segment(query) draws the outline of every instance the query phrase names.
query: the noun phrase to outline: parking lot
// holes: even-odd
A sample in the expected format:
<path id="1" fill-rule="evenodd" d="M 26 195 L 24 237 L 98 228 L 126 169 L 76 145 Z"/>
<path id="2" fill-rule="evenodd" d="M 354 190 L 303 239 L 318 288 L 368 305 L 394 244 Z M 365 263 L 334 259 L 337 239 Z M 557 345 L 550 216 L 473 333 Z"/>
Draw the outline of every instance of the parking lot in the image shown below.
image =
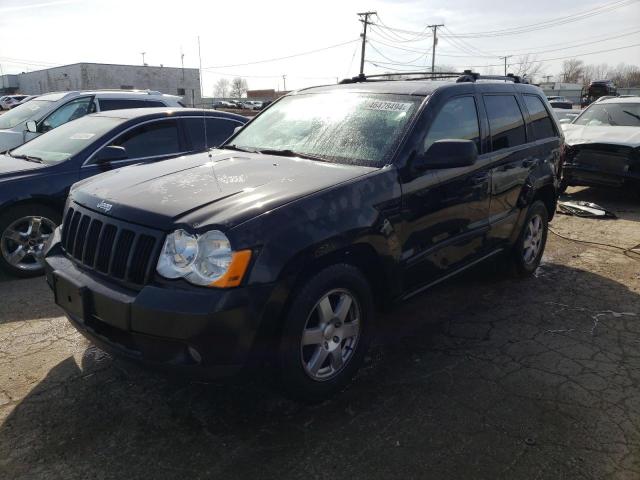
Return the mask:
<path id="1" fill-rule="evenodd" d="M 611 248 L 575 243 L 550 235 L 543 263 L 534 279 L 514 280 L 487 264 L 412 300 L 384 316 L 378 341 L 351 389 L 320 405 L 308 408 L 285 399 L 269 387 L 269 381 L 250 380 L 232 384 L 204 384 L 170 379 L 108 356 L 85 341 L 64 319 L 43 279 L 19 280 L 2 277 L 0 286 L 0 479 L 46 478 L 350 478 L 559 478 L 628 479 L 640 477 L 640 261 Z M 592 200 L 616 212 L 618 220 L 596 220 L 556 215 L 551 228 L 566 236 L 630 247 L 640 243 L 640 205 L 634 197 L 610 191 L 570 189 L 574 198 Z"/>

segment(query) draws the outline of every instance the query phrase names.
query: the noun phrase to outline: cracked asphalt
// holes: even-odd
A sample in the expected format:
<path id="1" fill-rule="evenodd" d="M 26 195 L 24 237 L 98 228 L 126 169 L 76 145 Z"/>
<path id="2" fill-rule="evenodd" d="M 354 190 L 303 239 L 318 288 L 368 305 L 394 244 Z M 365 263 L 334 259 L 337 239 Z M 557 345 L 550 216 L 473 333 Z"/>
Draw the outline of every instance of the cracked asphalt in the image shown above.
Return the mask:
<path id="1" fill-rule="evenodd" d="M 77 334 L 56 308 L 44 279 L 18 280 L 0 277 L 0 479 L 13 479 L 316 478 L 553 479 L 640 479 L 640 262 L 610 248 L 575 243 L 550 235 L 544 262 L 533 279 L 513 280 L 489 263 L 416 298 L 382 317 L 383 328 L 362 372 L 346 392 L 316 407 L 302 406 L 283 398 L 264 381 L 254 380 L 223 384 L 206 384 L 170 379 L 102 353 Z M 590 189 L 571 189 L 574 198 L 592 200 L 617 212 L 619 220 L 594 220 L 557 215 L 551 227 L 563 235 L 630 248 L 640 243 L 640 201 L 629 195 Z"/>

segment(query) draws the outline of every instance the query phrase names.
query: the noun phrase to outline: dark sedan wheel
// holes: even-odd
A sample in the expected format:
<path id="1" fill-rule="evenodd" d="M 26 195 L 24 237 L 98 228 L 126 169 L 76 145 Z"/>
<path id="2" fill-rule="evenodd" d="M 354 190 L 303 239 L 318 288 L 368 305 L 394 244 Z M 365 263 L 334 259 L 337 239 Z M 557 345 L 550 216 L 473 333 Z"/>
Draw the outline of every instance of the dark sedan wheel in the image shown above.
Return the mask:
<path id="1" fill-rule="evenodd" d="M 523 227 L 512 253 L 511 260 L 516 274 L 520 276 L 527 276 L 533 274 L 539 265 L 546 245 L 548 230 L 548 212 L 543 202 L 539 201 L 535 201 L 529 208 Z"/>
<path id="2" fill-rule="evenodd" d="M 346 387 L 360 367 L 369 344 L 373 317 L 373 301 L 370 287 L 366 279 L 358 269 L 350 265 L 342 264 L 328 267 L 311 277 L 295 295 L 286 316 L 279 352 L 279 364 L 282 382 L 285 391 L 296 399 L 311 403 L 321 401 Z"/>
<path id="3" fill-rule="evenodd" d="M 39 260 L 42 254 L 45 243 L 60 222 L 60 216 L 50 208 L 42 206 L 21 206 L 0 215 L 0 268 L 11 275 L 22 277 L 33 277 L 41 275 L 45 272 Z"/>

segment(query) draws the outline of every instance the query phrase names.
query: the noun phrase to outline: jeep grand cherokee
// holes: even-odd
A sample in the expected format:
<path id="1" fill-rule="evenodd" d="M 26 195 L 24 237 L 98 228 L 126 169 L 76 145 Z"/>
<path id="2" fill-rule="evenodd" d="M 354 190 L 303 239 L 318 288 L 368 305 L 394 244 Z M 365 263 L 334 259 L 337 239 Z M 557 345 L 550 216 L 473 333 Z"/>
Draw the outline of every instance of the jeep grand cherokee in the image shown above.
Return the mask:
<path id="1" fill-rule="evenodd" d="M 291 396 L 315 402 L 345 387 L 361 364 L 374 330 L 376 308 L 413 295 L 487 258 L 501 257 L 523 276 L 534 272 L 544 251 L 548 222 L 555 210 L 563 140 L 545 97 L 539 88 L 516 82 L 479 82 L 477 75 L 464 75 L 456 81 L 372 81 L 364 77 L 345 84 L 312 88 L 289 94 L 269 107 L 216 150 L 152 165 L 135 166 L 78 183 L 70 193 L 62 226 L 51 238 L 45 258 L 48 281 L 58 302 L 77 329 L 105 350 L 150 363 L 211 375 L 225 374 L 274 358 L 283 386 Z"/>

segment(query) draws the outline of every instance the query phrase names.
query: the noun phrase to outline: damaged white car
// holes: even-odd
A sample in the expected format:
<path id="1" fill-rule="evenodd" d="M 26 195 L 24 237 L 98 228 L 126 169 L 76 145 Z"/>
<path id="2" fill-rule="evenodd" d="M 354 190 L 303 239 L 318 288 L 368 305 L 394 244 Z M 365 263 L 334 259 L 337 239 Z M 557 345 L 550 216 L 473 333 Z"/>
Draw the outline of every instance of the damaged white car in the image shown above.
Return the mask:
<path id="1" fill-rule="evenodd" d="M 567 146 L 562 182 L 562 186 L 600 186 L 633 189 L 636 193 L 640 193 L 640 97 L 627 97 L 610 99 L 592 104 L 572 123 L 562 125 Z"/>

